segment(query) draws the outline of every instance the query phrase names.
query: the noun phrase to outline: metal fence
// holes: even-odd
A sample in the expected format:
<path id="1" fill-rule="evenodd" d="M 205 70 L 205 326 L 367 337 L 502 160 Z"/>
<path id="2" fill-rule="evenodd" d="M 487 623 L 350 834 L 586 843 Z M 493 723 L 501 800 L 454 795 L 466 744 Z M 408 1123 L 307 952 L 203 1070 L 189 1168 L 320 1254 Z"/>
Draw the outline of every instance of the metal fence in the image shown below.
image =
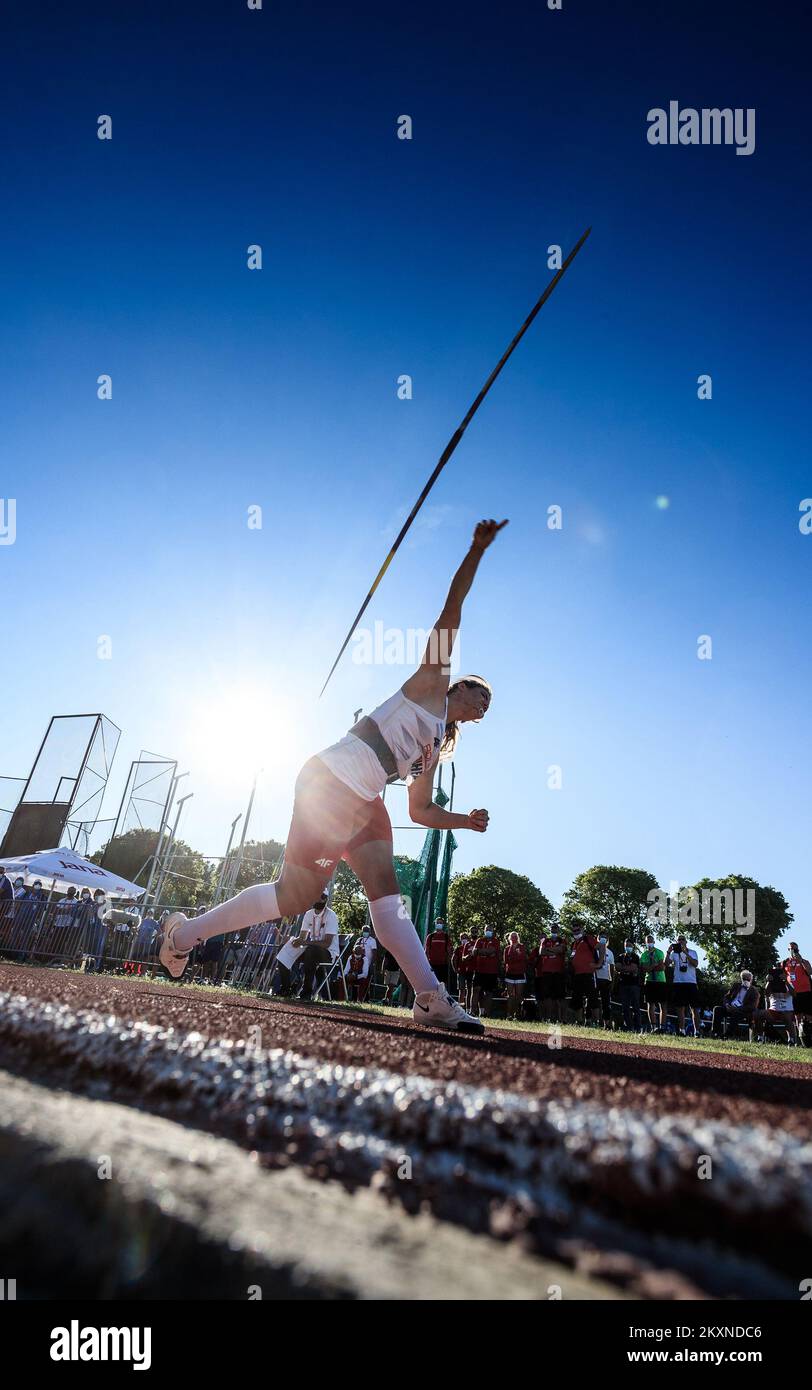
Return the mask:
<path id="1" fill-rule="evenodd" d="M 104 907 L 100 911 L 94 903 L 55 901 L 43 894 L 42 898 L 32 895 L 0 903 L 0 959 L 77 969 L 148 976 L 160 971 L 158 957 L 161 935 L 158 923 L 165 910 L 156 904 L 148 917 Z M 263 992 L 273 992 L 278 950 L 299 929 L 295 923 L 281 927 L 269 923 L 229 938 L 215 938 L 194 949 L 184 980 L 222 984 Z M 316 994 L 324 998 L 346 997 L 345 966 L 358 937 L 340 934 L 338 958 L 317 972 Z M 299 984 L 294 967 L 293 984 Z"/>
<path id="2" fill-rule="evenodd" d="M 140 931 L 140 918 L 124 921 L 104 921 L 93 901 L 86 904 L 74 899 L 70 904 L 51 900 L 44 893 L 42 898 L 32 895 L 0 903 L 0 957 L 12 960 L 100 969 L 104 966 L 121 969 L 127 960 L 147 962 L 150 958 L 147 939 L 152 933 Z"/>

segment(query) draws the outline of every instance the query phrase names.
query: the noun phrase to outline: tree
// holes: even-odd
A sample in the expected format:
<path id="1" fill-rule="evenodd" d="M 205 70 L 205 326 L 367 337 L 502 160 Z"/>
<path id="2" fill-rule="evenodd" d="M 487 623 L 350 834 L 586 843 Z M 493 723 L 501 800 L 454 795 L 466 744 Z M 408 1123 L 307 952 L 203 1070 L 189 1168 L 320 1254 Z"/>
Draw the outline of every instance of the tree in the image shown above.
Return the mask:
<path id="1" fill-rule="evenodd" d="M 542 928 L 551 922 L 555 915 L 553 904 L 529 878 L 507 869 L 492 865 L 478 868 L 469 873 L 456 875 L 451 880 L 448 898 L 448 926 L 455 941 L 463 930 L 479 934 L 490 926 L 502 939 L 508 931 L 516 930 L 525 945 L 535 945 Z"/>
<path id="2" fill-rule="evenodd" d="M 362 930 L 367 918 L 367 900 L 360 882 L 344 860 L 338 862 L 331 895 L 331 905 L 337 916 L 342 933 L 356 935 Z"/>
<path id="3" fill-rule="evenodd" d="M 272 881 L 278 876 L 285 847 L 274 839 L 262 841 L 246 841 L 243 852 L 243 856 L 237 876 L 234 891 L 238 892 L 244 888 L 257 884 Z M 233 848 L 230 857 L 232 864 L 236 853 Z"/>
<path id="4" fill-rule="evenodd" d="M 200 902 L 208 903 L 212 898 L 216 874 L 212 864 L 185 842 L 177 839 L 169 851 L 171 870 L 165 880 L 161 896 L 161 906 L 183 908 L 196 906 Z M 107 850 L 104 867 L 112 873 L 139 883 L 146 887 L 151 867 L 151 858 L 157 842 L 156 830 L 133 829 L 117 837 L 93 856 L 91 861 L 99 863 Z M 165 832 L 163 850 L 167 849 L 169 837 Z"/>
<path id="5" fill-rule="evenodd" d="M 216 878 L 213 865 L 183 840 L 175 840 L 170 851 L 171 870 L 165 878 L 160 905 L 164 908 L 195 908 L 199 902 L 209 903 L 213 897 Z M 128 830 L 90 857 L 91 863 L 101 863 L 101 856 L 107 855 L 104 865 L 110 872 L 146 887 L 152 865 L 152 857 L 157 840 L 157 830 Z M 163 852 L 167 851 L 169 836 L 164 832 Z"/>
<path id="6" fill-rule="evenodd" d="M 753 909 L 751 922 L 734 922 L 731 911 L 725 910 L 725 922 L 708 921 L 709 912 L 702 913 L 703 920 L 680 928 L 703 950 L 707 959 L 708 970 L 715 975 L 730 979 L 744 969 L 752 970 L 757 983 L 762 983 L 769 969 L 779 961 L 774 942 L 787 930 L 793 918 L 783 894 L 770 886 L 763 886 L 749 876 L 733 874 L 718 880 L 703 879 L 693 886 L 693 891 L 699 894 L 701 905 L 703 891 L 709 894 L 741 891 L 739 917 L 745 917 L 748 889 L 752 894 L 750 901 Z"/>
<path id="7" fill-rule="evenodd" d="M 646 870 L 616 866 L 599 865 L 579 874 L 565 894 L 560 916 L 562 926 L 567 927 L 574 916 L 581 916 L 585 918 L 591 931 L 596 935 L 602 928 L 609 936 L 611 945 L 620 945 L 627 937 L 640 942 L 643 933 L 650 924 L 648 920 L 649 901 L 647 895 L 658 888 L 657 879 Z"/>

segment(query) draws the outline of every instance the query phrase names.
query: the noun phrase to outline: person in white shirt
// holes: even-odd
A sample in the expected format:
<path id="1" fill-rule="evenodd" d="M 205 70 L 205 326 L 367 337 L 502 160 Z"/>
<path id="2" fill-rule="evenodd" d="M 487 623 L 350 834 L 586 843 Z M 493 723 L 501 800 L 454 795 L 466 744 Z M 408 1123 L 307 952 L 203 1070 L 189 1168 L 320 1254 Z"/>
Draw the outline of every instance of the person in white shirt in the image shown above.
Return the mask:
<path id="1" fill-rule="evenodd" d="M 712 1014 L 712 1037 L 725 1037 L 728 1023 L 732 1022 L 736 1026 L 740 1021 L 748 1024 L 750 1042 L 755 1041 L 754 1026 L 754 1018 L 760 1002 L 760 992 L 755 986 L 752 972 L 748 970 L 741 970 L 739 979 L 726 991 L 721 1004 L 714 1006 Z"/>
<path id="2" fill-rule="evenodd" d="M 688 947 L 686 937 L 680 934 L 675 942 L 668 946 L 663 967 L 667 970 L 673 970 L 671 989 L 671 1001 L 677 1011 L 679 1035 L 685 1036 L 685 1009 L 689 1009 L 695 1037 L 700 1036 L 695 1005 L 698 1001 L 697 975 L 698 953 L 692 948 Z"/>
<path id="3" fill-rule="evenodd" d="M 326 889 L 319 899 L 303 916 L 298 935 L 290 944 L 297 953 L 295 958 L 300 962 L 303 973 L 303 984 L 300 998 L 306 1001 L 312 998 L 315 975 L 318 965 L 336 960 L 339 950 L 339 923 L 335 913 L 328 905 L 328 894 Z"/>
<path id="4" fill-rule="evenodd" d="M 58 900 L 54 912 L 54 926 L 57 933 L 62 933 L 75 922 L 79 903 L 76 897 L 76 888 L 72 886 L 67 889 L 67 894 Z M 56 944 L 57 950 L 65 950 L 65 941 L 61 938 Z"/>
<path id="5" fill-rule="evenodd" d="M 608 934 L 604 931 L 600 932 L 599 941 L 605 948 L 604 959 L 595 974 L 601 1005 L 602 1016 L 601 1020 L 604 1027 L 612 1030 L 611 997 L 615 974 L 615 957 L 608 944 Z"/>
<path id="6" fill-rule="evenodd" d="M 367 996 L 372 978 L 374 967 L 374 962 L 377 949 L 377 942 L 369 926 L 364 926 L 360 941 L 364 954 L 364 963 L 358 978 L 358 994 L 359 1002 L 363 1002 Z"/>
<path id="7" fill-rule="evenodd" d="M 401 897 L 394 863 L 391 822 L 381 795 L 389 781 L 405 780 L 409 788 L 409 816 L 415 824 L 438 830 L 468 829 L 484 834 L 490 818 L 482 807 L 465 814 L 444 810 L 433 801 L 433 781 L 441 756 L 452 756 L 461 723 L 481 721 L 491 705 L 492 686 L 480 675 L 451 678 L 451 656 L 462 621 L 462 608 L 484 554 L 507 522 L 479 521 L 470 546 L 452 580 L 442 611 L 431 631 L 420 666 L 394 695 L 359 720 L 345 737 L 307 761 L 297 779 L 292 820 L 286 841 L 283 871 L 276 882 L 252 886 L 191 922 L 178 912 L 169 918 L 159 960 L 172 978 L 181 977 L 195 943 L 219 934 L 240 931 L 259 921 L 299 913 L 320 894 L 342 857 L 357 875 L 367 895 L 373 929 L 382 946 L 394 955 L 415 992 L 414 1019 L 425 1025 L 472 1033 L 484 1033 L 484 1026 L 450 996 L 433 971 Z"/>

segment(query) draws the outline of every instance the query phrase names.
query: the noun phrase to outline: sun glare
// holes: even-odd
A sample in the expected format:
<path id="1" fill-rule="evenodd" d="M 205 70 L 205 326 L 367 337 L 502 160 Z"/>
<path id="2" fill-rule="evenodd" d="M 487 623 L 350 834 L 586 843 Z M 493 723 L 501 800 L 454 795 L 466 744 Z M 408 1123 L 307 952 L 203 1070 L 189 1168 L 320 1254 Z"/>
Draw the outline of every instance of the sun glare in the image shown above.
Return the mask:
<path id="1" fill-rule="evenodd" d="M 306 734 L 291 701 L 286 697 L 254 686 L 240 685 L 222 687 L 209 693 L 206 699 L 194 704 L 189 712 L 186 737 L 187 751 L 186 757 L 191 771 L 222 787 L 244 788 L 260 773 L 275 779 L 294 776 L 307 754 Z"/>

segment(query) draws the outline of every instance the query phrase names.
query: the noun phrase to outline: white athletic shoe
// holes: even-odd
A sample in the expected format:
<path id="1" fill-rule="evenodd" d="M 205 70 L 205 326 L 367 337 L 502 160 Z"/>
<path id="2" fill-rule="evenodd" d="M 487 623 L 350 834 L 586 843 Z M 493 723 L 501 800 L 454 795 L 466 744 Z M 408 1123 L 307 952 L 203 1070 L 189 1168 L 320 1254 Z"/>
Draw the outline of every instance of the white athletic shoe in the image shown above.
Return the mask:
<path id="1" fill-rule="evenodd" d="M 171 977 L 176 979 L 182 977 L 192 950 L 180 953 L 174 945 L 174 934 L 177 928 L 186 923 L 188 919 L 182 912 L 175 912 L 170 915 L 165 924 L 163 941 L 159 953 L 159 961 Z"/>
<path id="2" fill-rule="evenodd" d="M 413 1010 L 414 1021 L 428 1026 L 445 1028 L 454 1031 L 481 1034 L 486 1030 L 481 1022 L 467 1013 L 460 1003 L 450 998 L 444 984 L 440 983 L 437 991 L 427 991 L 416 994 Z"/>

